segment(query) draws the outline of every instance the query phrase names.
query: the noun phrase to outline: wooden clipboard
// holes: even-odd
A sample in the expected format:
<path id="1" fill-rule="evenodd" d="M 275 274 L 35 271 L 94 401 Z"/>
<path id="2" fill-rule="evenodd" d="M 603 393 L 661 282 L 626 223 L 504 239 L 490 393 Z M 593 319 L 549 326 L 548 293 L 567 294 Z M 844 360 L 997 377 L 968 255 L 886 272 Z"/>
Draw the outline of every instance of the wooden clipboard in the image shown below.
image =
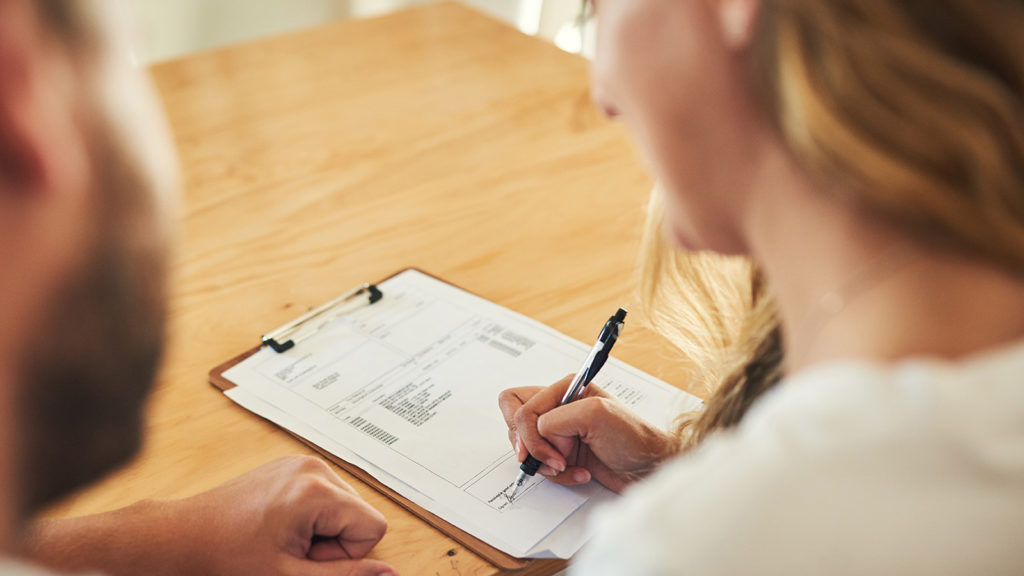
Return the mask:
<path id="1" fill-rule="evenodd" d="M 413 514 L 503 571 L 511 572 L 525 576 L 536 574 L 553 574 L 565 568 L 567 561 L 556 559 L 526 559 L 516 558 L 493 547 L 426 510 L 380 482 L 364 470 L 334 455 L 312 442 L 288 430 L 288 433 L 320 454 L 328 460 L 394 501 Z M 236 385 L 222 376 L 226 371 L 258 352 L 263 346 L 258 345 L 215 367 L 209 373 L 209 383 L 224 393 Z M 406 268 L 395 273 L 380 281 L 381 283 L 407 270 L 413 269 L 467 292 L 463 289 L 424 271 L 414 268 Z"/>

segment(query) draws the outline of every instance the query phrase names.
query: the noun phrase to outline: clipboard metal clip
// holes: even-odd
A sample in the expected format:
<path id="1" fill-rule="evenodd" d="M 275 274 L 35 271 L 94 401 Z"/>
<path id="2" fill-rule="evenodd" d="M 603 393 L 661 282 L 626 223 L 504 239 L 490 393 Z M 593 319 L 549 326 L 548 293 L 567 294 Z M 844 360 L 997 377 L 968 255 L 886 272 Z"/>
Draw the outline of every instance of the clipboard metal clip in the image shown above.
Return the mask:
<path id="1" fill-rule="evenodd" d="M 269 346 L 277 353 L 282 353 L 294 347 L 296 343 L 305 340 L 317 332 L 330 321 L 340 316 L 377 302 L 384 296 L 375 284 L 363 284 L 355 289 L 336 298 L 269 332 L 261 337 L 262 343 Z M 301 330 L 315 319 L 321 321 L 311 328 Z"/>

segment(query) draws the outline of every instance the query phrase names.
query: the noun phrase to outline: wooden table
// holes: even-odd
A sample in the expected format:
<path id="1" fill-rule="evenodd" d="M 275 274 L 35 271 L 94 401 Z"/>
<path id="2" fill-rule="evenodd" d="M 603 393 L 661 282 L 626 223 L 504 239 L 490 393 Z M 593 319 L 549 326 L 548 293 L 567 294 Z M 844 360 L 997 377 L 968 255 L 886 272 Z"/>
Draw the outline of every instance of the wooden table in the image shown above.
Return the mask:
<path id="1" fill-rule="evenodd" d="M 159 65 L 152 70 L 175 133 L 185 175 L 184 221 L 174 266 L 169 349 L 148 413 L 147 442 L 138 460 L 108 480 L 56 507 L 53 514 L 74 515 L 112 509 L 146 497 L 173 498 L 200 492 L 280 455 L 312 452 L 274 426 L 237 407 L 207 383 L 208 369 L 255 344 L 265 331 L 363 281 L 380 279 L 404 267 L 416 266 L 584 341 L 593 339 L 596 325 L 621 303 L 631 303 L 631 279 L 645 202 L 651 185 L 618 126 L 603 119 L 589 103 L 586 62 L 459 5 L 447 3 L 421 7 L 374 20 L 347 22 Z M 371 489 L 341 472 L 389 521 L 389 532 L 373 553 L 405 574 L 490 574 L 493 567 Z M 682 385 L 666 343 L 634 327 L 615 348 L 617 356 L 672 383 Z M 553 572 L 558 564 L 536 564 L 532 572 Z"/>

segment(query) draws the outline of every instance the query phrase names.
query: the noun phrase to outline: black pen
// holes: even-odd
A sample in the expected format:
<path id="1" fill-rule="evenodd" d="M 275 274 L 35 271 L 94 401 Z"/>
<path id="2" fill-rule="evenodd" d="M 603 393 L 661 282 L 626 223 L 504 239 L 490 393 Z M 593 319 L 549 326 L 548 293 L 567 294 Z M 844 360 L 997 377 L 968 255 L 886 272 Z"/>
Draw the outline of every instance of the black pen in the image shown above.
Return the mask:
<path id="1" fill-rule="evenodd" d="M 619 308 L 617 312 L 606 322 L 587 358 L 561 400 L 560 405 L 565 405 L 577 399 L 597 374 L 608 359 L 611 350 L 621 332 L 627 312 L 624 308 Z M 513 486 L 513 491 L 508 500 L 514 500 L 519 490 L 525 483 L 528 477 L 534 476 L 542 463 L 532 455 L 528 455 L 522 464 Z"/>

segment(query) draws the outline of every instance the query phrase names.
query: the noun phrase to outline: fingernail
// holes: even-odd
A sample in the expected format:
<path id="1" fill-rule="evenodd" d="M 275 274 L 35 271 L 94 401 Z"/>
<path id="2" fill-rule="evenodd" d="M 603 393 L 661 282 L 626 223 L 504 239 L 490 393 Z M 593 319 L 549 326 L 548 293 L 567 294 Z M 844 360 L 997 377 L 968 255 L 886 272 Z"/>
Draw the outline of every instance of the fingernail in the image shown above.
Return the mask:
<path id="1" fill-rule="evenodd" d="M 515 442 L 515 446 L 514 448 L 518 456 L 522 457 L 522 453 L 524 449 L 524 446 L 517 432 Z"/>
<path id="2" fill-rule="evenodd" d="M 548 461 L 545 463 L 556 471 L 561 472 L 565 470 L 565 464 L 556 460 L 552 459 Z"/>
<path id="3" fill-rule="evenodd" d="M 591 477 L 590 473 L 586 470 L 580 469 L 573 472 L 573 480 L 578 483 L 581 484 L 589 482 Z"/>
<path id="4" fill-rule="evenodd" d="M 538 469 L 538 473 L 544 476 L 554 476 L 558 473 L 554 469 L 549 466 L 545 464 Z"/>

